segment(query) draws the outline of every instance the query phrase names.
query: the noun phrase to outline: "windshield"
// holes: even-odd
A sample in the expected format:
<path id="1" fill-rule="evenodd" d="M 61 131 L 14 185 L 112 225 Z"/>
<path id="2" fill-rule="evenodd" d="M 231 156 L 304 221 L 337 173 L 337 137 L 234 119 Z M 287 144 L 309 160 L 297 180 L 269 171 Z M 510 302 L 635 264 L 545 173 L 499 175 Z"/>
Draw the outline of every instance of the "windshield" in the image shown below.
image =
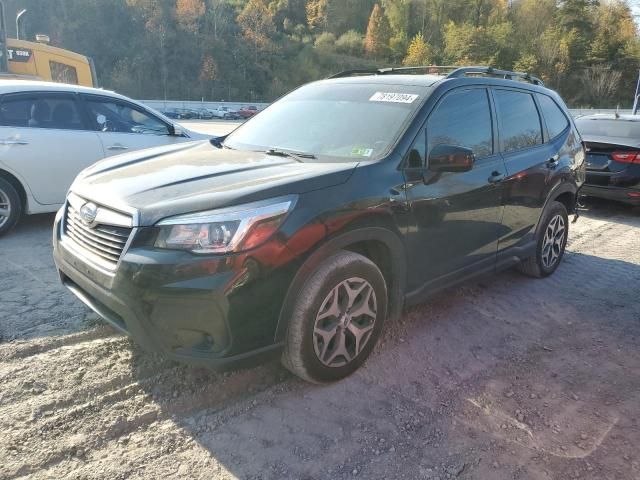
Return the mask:
<path id="1" fill-rule="evenodd" d="M 631 120 L 619 119 L 610 119 L 578 118 L 576 121 L 577 128 L 582 135 L 589 136 L 618 137 L 636 139 L 640 138 L 640 122 Z"/>
<path id="2" fill-rule="evenodd" d="M 427 90 L 423 87 L 401 85 L 318 83 L 300 88 L 275 103 L 228 136 L 223 145 L 241 150 L 265 151 L 273 149 L 312 155 L 321 160 L 375 160 L 384 155 L 395 142 L 424 100 Z"/>

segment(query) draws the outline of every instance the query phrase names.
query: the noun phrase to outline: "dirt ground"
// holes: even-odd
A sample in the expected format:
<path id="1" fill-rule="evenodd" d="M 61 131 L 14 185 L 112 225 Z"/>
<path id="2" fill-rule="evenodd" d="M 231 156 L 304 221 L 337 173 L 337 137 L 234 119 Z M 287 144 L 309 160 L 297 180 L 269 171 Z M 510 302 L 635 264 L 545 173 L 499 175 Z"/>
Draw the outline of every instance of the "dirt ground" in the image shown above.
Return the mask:
<path id="1" fill-rule="evenodd" d="M 553 278 L 532 280 L 510 271 L 444 292 L 430 302 L 408 311 L 398 323 L 388 324 L 381 343 L 363 369 L 345 381 L 325 387 L 312 386 L 292 377 L 276 363 L 224 375 L 178 365 L 146 353 L 108 327 L 59 285 L 50 254 L 51 215 L 30 217 L 0 243 L 0 478 L 151 479 L 333 479 L 338 478 L 401 479 L 640 479 L 640 211 L 598 202 L 571 229 L 567 255 Z"/>

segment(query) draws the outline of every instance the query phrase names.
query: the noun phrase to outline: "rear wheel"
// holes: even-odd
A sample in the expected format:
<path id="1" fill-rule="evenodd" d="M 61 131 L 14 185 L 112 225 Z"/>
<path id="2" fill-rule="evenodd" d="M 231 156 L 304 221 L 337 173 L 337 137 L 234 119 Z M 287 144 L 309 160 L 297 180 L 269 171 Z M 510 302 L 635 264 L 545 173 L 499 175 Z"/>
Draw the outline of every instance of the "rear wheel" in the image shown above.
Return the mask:
<path id="1" fill-rule="evenodd" d="M 353 373 L 367 358 L 375 346 L 387 314 L 387 290 L 384 278 L 377 266 L 367 258 L 356 253 L 343 251 L 329 258 L 321 264 L 306 282 L 298 294 L 287 334 L 285 349 L 282 361 L 286 367 L 301 378 L 314 383 L 325 383 L 339 380 Z"/>
<path id="2" fill-rule="evenodd" d="M 13 185 L 3 178 L 0 178 L 0 236 L 6 233 L 14 227 L 18 221 L 22 213 L 22 203 L 19 194 Z"/>
<path id="3" fill-rule="evenodd" d="M 566 207 L 561 202 L 553 201 L 542 220 L 542 227 L 539 232 L 536 245 L 536 254 L 518 265 L 518 270 L 529 276 L 540 278 L 551 275 L 557 268 L 563 257 L 567 241 L 569 225 Z"/>

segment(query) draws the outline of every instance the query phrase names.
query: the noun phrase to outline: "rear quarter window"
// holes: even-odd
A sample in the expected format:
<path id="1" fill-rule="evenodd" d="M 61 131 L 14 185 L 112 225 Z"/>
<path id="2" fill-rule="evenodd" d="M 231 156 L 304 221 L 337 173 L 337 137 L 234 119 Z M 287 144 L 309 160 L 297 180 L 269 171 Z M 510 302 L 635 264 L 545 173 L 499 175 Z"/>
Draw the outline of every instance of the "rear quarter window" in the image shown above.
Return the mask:
<path id="1" fill-rule="evenodd" d="M 553 99 L 544 94 L 538 94 L 538 99 L 543 116 L 545 120 L 549 136 L 550 139 L 554 139 L 564 131 L 569 126 L 569 122 L 565 115 Z"/>
<path id="2" fill-rule="evenodd" d="M 501 138 L 504 152 L 510 152 L 532 147 L 542 144 L 542 131 L 540 117 L 533 97 L 530 93 L 511 90 L 495 90 L 494 95 L 498 109 L 498 114 Z"/>

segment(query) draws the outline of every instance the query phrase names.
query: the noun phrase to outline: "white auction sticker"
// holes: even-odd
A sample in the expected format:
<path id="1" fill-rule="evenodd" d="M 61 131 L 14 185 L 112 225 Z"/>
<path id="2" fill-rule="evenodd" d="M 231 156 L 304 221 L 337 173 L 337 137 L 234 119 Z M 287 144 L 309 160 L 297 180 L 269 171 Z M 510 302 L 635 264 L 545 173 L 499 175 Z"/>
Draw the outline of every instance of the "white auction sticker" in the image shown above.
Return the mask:
<path id="1" fill-rule="evenodd" d="M 409 104 L 414 102 L 420 95 L 414 94 L 399 93 L 387 92 L 376 92 L 370 99 L 369 101 L 387 102 L 400 103 L 405 103 Z"/>

